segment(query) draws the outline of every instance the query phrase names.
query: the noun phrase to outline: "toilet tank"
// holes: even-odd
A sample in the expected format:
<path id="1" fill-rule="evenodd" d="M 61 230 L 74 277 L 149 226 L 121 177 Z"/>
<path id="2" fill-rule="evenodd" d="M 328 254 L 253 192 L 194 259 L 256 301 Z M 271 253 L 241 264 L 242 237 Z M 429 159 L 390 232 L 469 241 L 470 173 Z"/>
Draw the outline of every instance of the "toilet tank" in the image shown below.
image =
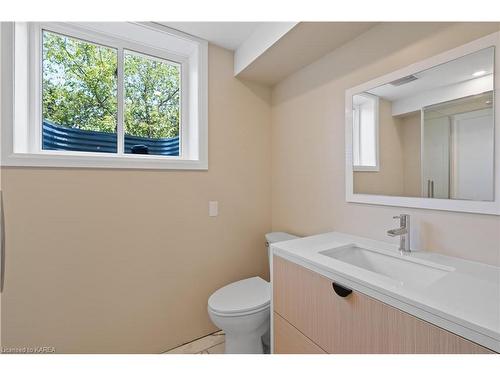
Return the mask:
<path id="1" fill-rule="evenodd" d="M 296 239 L 301 237 L 297 236 L 284 232 L 270 232 L 272 233 L 268 233 L 265 235 L 266 241 L 266 247 L 267 247 L 269 262 L 270 260 L 271 255 L 270 248 L 270 244 L 278 242 L 286 241 Z"/>

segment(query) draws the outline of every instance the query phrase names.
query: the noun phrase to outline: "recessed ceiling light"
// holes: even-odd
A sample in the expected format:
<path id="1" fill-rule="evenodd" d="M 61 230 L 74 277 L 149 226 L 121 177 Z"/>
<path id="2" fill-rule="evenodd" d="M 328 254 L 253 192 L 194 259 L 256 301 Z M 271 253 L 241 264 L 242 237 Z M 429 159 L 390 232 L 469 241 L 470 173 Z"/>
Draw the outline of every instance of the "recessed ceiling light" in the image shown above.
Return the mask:
<path id="1" fill-rule="evenodd" d="M 484 75 L 487 72 L 483 70 L 479 70 L 481 71 L 477 71 L 473 73 L 473 76 L 477 77 L 480 76 Z"/>

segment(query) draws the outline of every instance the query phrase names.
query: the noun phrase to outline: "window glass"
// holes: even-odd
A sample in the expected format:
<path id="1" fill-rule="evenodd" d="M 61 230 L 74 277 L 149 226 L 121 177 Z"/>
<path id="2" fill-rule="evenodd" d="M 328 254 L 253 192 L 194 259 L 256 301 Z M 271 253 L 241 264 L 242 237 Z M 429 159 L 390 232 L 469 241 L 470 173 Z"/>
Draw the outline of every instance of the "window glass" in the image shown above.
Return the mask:
<path id="1" fill-rule="evenodd" d="M 377 167 L 377 162 L 377 99 L 363 95 L 355 95 L 353 99 L 353 162 L 354 166 L 371 167 Z"/>
<path id="2" fill-rule="evenodd" d="M 373 100 L 369 100 L 360 106 L 360 165 L 367 166 L 376 166 L 376 152 L 375 113 L 375 104 Z"/>
<path id="3" fill-rule="evenodd" d="M 42 39 L 42 117 L 43 121 L 42 146 L 43 150 L 57 150 L 117 153 L 117 50 L 74 38 L 43 30 Z"/>
<path id="4" fill-rule="evenodd" d="M 131 153 L 179 156 L 179 145 L 181 105 L 181 69 L 179 65 L 169 61 L 125 50 L 124 73 L 125 104 L 124 113 L 125 143 L 125 153 Z"/>

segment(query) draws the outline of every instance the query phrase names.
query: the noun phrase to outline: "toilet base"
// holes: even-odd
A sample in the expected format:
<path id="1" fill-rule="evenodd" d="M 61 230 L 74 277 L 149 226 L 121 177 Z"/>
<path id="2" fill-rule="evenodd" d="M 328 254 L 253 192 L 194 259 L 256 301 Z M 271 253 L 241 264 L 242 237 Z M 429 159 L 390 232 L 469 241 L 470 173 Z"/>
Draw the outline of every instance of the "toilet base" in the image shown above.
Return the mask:
<path id="1" fill-rule="evenodd" d="M 263 354 L 265 349 L 263 343 L 263 337 L 269 332 L 270 326 L 270 308 L 267 307 L 263 309 L 246 315 L 234 316 L 222 316 L 208 309 L 209 315 L 211 319 L 216 326 L 224 331 L 225 335 L 225 354 Z"/>
<path id="2" fill-rule="evenodd" d="M 256 334 L 236 335 L 226 334 L 225 339 L 225 354 L 264 354 L 264 349 L 261 336 Z"/>

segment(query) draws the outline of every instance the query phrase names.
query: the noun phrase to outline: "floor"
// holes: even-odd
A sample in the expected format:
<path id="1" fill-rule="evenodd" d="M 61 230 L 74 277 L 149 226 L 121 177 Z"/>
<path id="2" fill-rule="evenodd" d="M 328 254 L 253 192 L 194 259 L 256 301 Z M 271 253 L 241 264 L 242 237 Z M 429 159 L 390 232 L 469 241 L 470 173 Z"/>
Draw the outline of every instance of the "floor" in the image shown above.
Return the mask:
<path id="1" fill-rule="evenodd" d="M 219 331 L 212 334 L 193 341 L 180 346 L 169 351 L 165 352 L 165 354 L 224 354 L 225 348 L 225 336 L 223 331 Z"/>

